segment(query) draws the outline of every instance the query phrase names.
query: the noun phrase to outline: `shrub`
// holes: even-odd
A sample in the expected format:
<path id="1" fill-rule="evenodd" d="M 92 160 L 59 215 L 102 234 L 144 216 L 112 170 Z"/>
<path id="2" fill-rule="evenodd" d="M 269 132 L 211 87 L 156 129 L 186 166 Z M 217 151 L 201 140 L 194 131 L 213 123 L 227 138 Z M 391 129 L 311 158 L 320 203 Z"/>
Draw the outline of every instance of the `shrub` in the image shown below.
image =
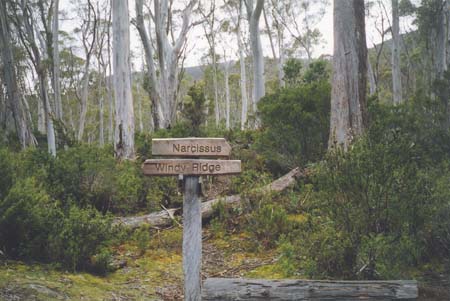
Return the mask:
<path id="1" fill-rule="evenodd" d="M 330 103 L 330 84 L 324 80 L 303 84 L 297 87 L 281 89 L 277 93 L 265 96 L 259 103 L 259 107 L 263 129 L 256 142 L 256 150 L 263 155 L 269 169 L 274 173 L 279 174 L 293 167 L 320 160 L 325 153 L 328 139 Z"/>
<path id="2" fill-rule="evenodd" d="M 372 104 L 370 108 L 372 126 L 364 137 L 353 144 L 346 154 L 338 150 L 327 155 L 326 160 L 316 166 L 313 180 L 314 194 L 309 209 L 314 219 L 323 219 L 328 222 L 321 227 L 312 227 L 307 230 L 310 241 L 318 241 L 305 249 L 305 255 L 313 257 L 313 261 L 309 267 L 311 273 L 315 275 L 369 278 L 378 278 L 401 277 L 401 271 L 427 262 L 437 254 L 443 254 L 448 251 L 448 231 L 450 223 L 439 218 L 440 213 L 449 209 L 450 189 L 441 183 L 448 183 L 450 172 L 448 168 L 450 137 L 441 124 L 437 104 L 428 100 L 419 104 L 413 101 L 409 104 L 395 107 Z M 331 245 L 335 252 L 328 252 Z"/>
<path id="3" fill-rule="evenodd" d="M 47 259 L 47 239 L 52 228 L 51 217 L 57 211 L 49 196 L 43 188 L 39 186 L 34 178 L 27 178 L 22 180 L 17 181 L 10 190 L 7 196 L 2 200 L 0 200 L 0 248 L 9 256 L 16 258 L 26 258 Z"/>
<path id="4" fill-rule="evenodd" d="M 13 258 L 32 259 L 46 261 L 52 260 L 67 268 L 74 270 L 95 268 L 96 271 L 100 271 L 100 266 L 106 266 L 106 253 L 102 250 L 112 237 L 111 219 L 105 217 L 96 210 L 91 208 L 81 209 L 73 205 L 66 211 L 59 206 L 59 202 L 53 200 L 36 180 L 30 177 L 16 182 L 5 199 L 0 201 L 0 249 L 4 250 L 7 255 Z M 95 261 L 90 260 L 97 256 Z"/>
<path id="5" fill-rule="evenodd" d="M 71 206 L 67 213 L 59 219 L 54 221 L 54 226 L 50 235 L 48 241 L 50 247 L 49 252 L 50 257 L 75 271 L 79 269 L 86 269 L 88 270 L 93 268 L 97 270 L 102 266 L 106 267 L 109 259 L 104 249 L 108 242 L 112 237 L 111 219 L 104 216 L 96 210 L 91 208 L 81 209 L 75 206 Z"/>
<path id="6" fill-rule="evenodd" d="M 274 247 L 277 241 L 281 235 L 288 232 L 289 223 L 288 223 L 286 211 L 280 206 L 269 204 L 264 204 L 252 215 L 249 217 L 248 224 L 249 228 L 248 230 L 256 239 L 262 246 L 269 247 Z"/>

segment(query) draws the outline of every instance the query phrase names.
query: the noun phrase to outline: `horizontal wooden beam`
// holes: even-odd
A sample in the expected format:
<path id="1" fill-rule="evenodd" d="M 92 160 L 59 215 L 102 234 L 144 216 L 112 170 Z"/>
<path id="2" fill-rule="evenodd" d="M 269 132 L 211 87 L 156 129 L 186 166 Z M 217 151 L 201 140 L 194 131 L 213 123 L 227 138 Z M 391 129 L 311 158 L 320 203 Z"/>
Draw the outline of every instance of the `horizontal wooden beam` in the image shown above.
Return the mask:
<path id="1" fill-rule="evenodd" d="M 144 162 L 142 169 L 145 175 L 150 176 L 180 175 L 216 175 L 237 174 L 241 172 L 241 160 L 216 160 L 194 159 L 149 159 Z"/>
<path id="2" fill-rule="evenodd" d="M 195 157 L 212 157 L 216 158 L 223 157 L 229 157 L 231 152 L 231 147 L 227 141 L 223 138 L 166 138 L 164 139 L 152 139 L 152 155 L 159 156 Z"/>
<path id="3" fill-rule="evenodd" d="M 202 300 L 297 300 L 399 300 L 404 299 L 413 300 L 418 297 L 418 291 L 417 282 L 412 280 L 382 281 L 325 281 L 303 280 L 267 280 L 232 278 L 209 278 L 205 280 L 203 287 Z"/>

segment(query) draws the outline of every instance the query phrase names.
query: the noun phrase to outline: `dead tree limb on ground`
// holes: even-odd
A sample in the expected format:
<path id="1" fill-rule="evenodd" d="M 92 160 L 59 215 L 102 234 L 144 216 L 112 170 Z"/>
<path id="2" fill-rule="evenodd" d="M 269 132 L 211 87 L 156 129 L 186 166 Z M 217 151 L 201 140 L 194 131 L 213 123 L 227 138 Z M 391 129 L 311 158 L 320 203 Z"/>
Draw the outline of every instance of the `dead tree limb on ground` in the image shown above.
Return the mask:
<path id="1" fill-rule="evenodd" d="M 177 208 L 173 209 L 166 209 L 162 211 L 151 213 L 147 215 L 127 217 L 120 217 L 115 220 L 114 224 L 122 225 L 131 228 L 137 228 L 142 225 L 146 224 L 152 227 L 166 227 L 172 225 L 174 218 L 174 214 L 182 208 Z M 257 190 L 263 192 L 267 191 L 278 192 L 283 191 L 294 183 L 298 177 L 302 176 L 303 172 L 298 167 L 269 184 Z M 214 207 L 217 203 L 221 202 L 227 205 L 234 205 L 241 202 L 241 195 L 233 195 L 231 196 L 222 197 L 203 202 L 201 206 L 202 218 L 210 218 L 214 212 Z"/>

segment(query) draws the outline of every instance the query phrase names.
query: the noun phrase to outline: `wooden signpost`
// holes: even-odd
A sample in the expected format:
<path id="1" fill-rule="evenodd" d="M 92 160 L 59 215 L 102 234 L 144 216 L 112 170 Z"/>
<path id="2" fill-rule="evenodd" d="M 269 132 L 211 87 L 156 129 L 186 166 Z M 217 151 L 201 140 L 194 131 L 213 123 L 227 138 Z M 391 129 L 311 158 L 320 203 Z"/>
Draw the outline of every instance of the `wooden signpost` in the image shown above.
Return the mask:
<path id="1" fill-rule="evenodd" d="M 222 160 L 200 159 L 201 158 L 228 158 L 231 152 L 231 146 L 222 138 L 171 138 L 169 139 L 152 139 L 152 155 L 159 156 L 186 157 L 191 159 L 149 159 L 145 161 L 142 168 L 145 175 L 150 176 L 170 176 L 183 175 L 184 196 L 183 205 L 183 263 L 184 285 L 184 300 L 195 301 L 201 301 L 201 273 L 202 239 L 201 203 L 199 197 L 199 176 L 204 175 L 229 175 L 241 173 L 241 160 Z"/>

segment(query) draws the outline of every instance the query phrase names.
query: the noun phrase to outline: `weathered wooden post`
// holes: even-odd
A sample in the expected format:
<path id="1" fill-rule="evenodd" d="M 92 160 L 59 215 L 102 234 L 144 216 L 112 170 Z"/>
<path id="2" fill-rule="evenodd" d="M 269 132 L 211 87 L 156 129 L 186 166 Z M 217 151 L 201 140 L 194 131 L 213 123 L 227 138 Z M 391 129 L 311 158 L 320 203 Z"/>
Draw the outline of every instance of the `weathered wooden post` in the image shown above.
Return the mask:
<path id="1" fill-rule="evenodd" d="M 183 213 L 183 242 L 182 246 L 183 252 L 184 292 L 185 300 L 201 300 L 201 269 L 202 247 L 202 225 L 199 194 L 199 176 L 186 176 L 184 179 L 184 190 Z"/>
<path id="2" fill-rule="evenodd" d="M 191 157 L 191 159 L 154 159 L 146 160 L 143 165 L 143 171 L 145 175 L 154 176 L 170 176 L 183 175 L 184 194 L 183 209 L 183 262 L 184 284 L 184 299 L 191 301 L 201 301 L 201 273 L 202 239 L 201 208 L 199 196 L 199 176 L 204 175 L 213 175 L 236 174 L 241 172 L 241 164 L 240 160 L 214 160 L 198 159 L 203 157 L 208 158 L 225 158 L 229 157 L 231 150 L 230 145 L 222 138 L 174 138 L 172 139 L 152 139 L 152 155 L 159 156 L 186 157 Z"/>

